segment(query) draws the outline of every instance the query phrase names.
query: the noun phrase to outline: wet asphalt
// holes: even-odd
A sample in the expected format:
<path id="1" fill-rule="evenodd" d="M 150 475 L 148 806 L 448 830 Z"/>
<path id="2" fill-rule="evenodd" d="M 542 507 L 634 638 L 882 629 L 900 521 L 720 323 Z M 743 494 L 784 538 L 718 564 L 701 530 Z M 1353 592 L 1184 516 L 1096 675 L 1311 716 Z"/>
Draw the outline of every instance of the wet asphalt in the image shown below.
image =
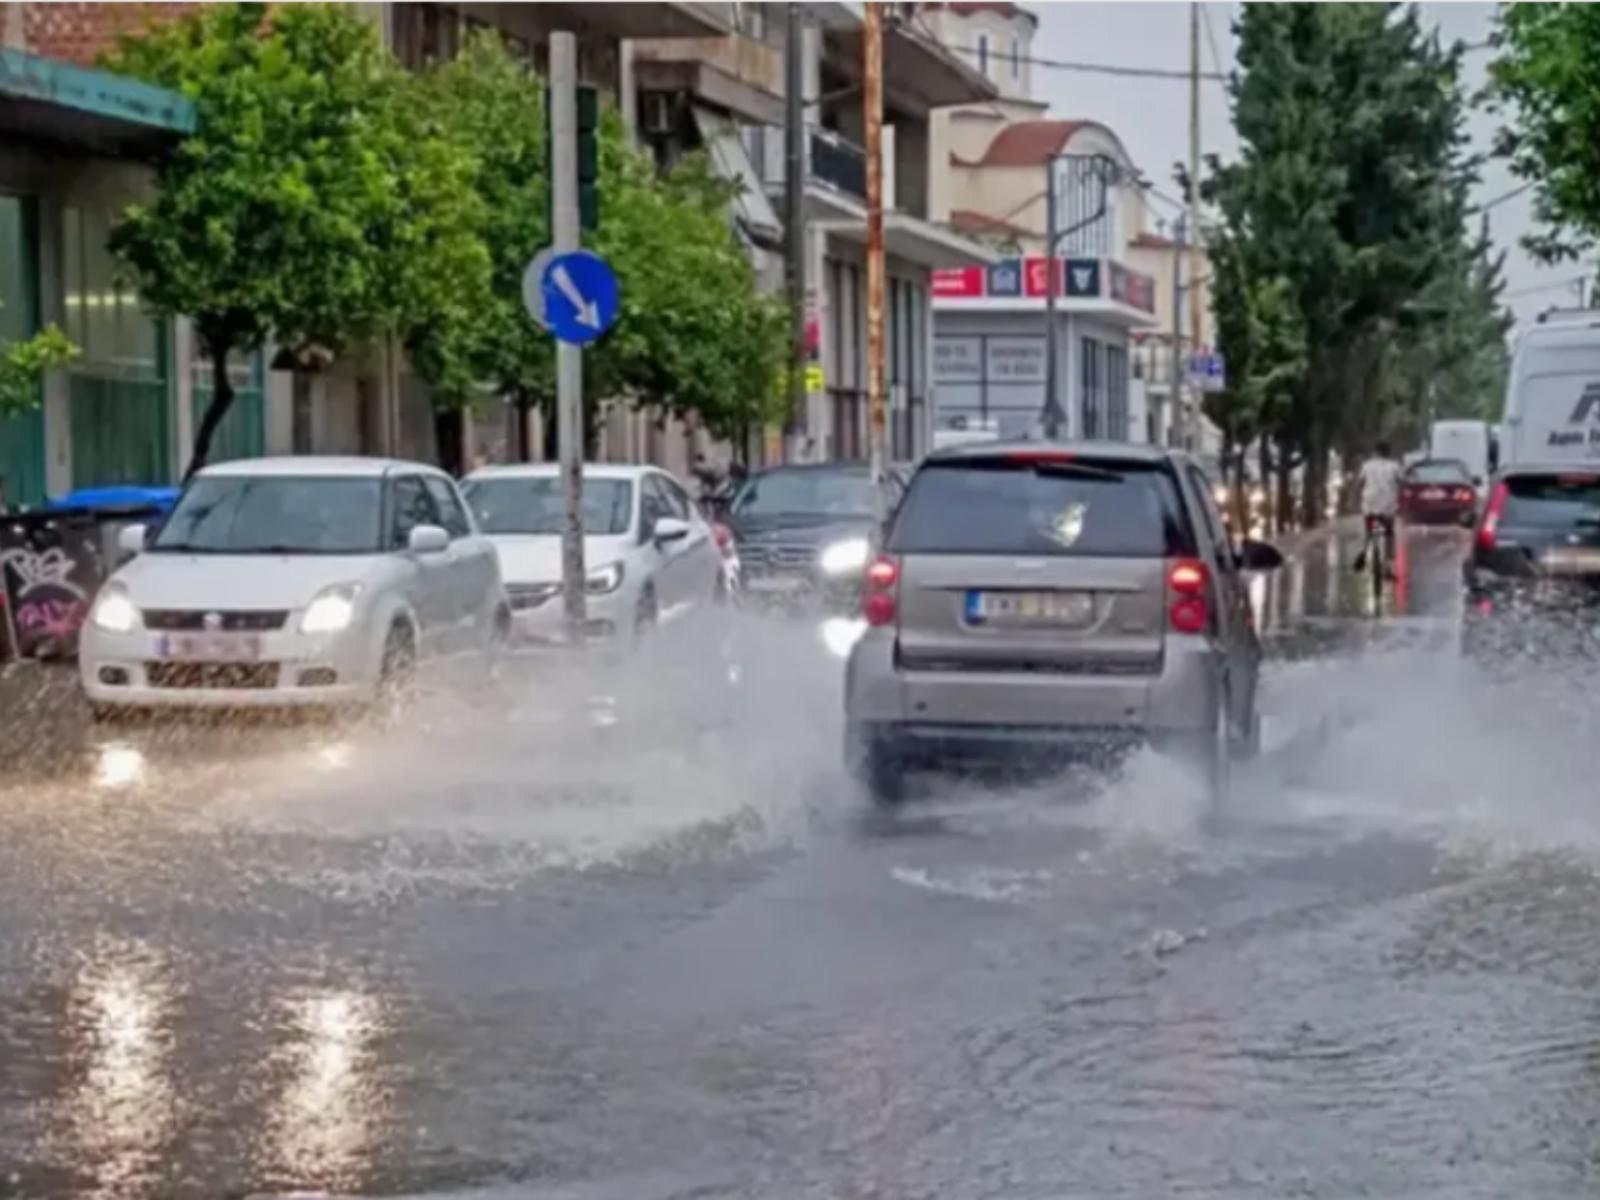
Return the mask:
<path id="1" fill-rule="evenodd" d="M 8 678 L 6 782 L 0 784 L 0 1195 L 211 1198 L 313 1193 L 642 1200 L 681 1198 L 1435 1197 L 1592 1196 L 1600 1186 L 1600 840 L 1593 710 L 1579 689 L 1478 680 L 1454 655 L 1462 534 L 1407 534 L 1395 589 L 1378 607 L 1349 567 L 1350 537 L 1312 538 L 1255 598 L 1273 657 L 1265 682 L 1266 748 L 1217 824 L 1182 770 L 1153 756 L 1136 756 L 1112 779 L 1084 775 L 1011 789 L 946 780 L 901 815 L 874 816 L 838 769 L 839 664 L 812 627 L 741 626 L 737 652 L 706 644 L 579 680 L 559 665 L 520 663 L 491 689 L 431 696 L 396 726 L 84 726 L 58 676 Z"/>

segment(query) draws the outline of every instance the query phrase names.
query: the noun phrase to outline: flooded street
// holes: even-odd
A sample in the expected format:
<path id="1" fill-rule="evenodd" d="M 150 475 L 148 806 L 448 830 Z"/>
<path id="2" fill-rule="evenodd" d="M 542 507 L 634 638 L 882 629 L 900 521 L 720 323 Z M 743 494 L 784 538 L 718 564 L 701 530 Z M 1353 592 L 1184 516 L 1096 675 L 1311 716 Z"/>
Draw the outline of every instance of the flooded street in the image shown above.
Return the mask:
<path id="1" fill-rule="evenodd" d="M 839 661 L 814 629 L 742 629 L 735 680 L 709 653 L 652 660 L 583 686 L 551 667 L 522 665 L 488 695 L 429 700 L 396 728 L 119 728 L 14 742 L 20 764 L 0 798 L 0 1196 L 211 1197 L 301 1193 L 592 1198 L 747 1197 L 1473 1197 L 1593 1195 L 1600 1149 L 1600 821 L 1595 710 L 1531 684 L 1483 687 L 1455 656 L 1461 534 L 1408 534 L 1393 606 L 1372 614 L 1346 538 L 1311 539 L 1256 601 L 1275 656 L 1265 681 L 1266 749 L 1214 824 L 1192 779 L 1154 754 L 1135 757 L 1116 779 L 1077 778 L 1011 791 L 947 781 L 897 816 L 874 815 L 839 768 Z"/>

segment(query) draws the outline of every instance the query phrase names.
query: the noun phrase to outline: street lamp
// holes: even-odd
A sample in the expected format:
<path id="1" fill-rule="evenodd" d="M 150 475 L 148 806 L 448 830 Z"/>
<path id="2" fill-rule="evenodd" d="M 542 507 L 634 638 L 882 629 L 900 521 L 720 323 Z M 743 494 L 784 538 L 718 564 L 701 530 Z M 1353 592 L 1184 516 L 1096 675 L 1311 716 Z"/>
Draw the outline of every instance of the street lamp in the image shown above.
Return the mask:
<path id="1" fill-rule="evenodd" d="M 1046 340 L 1045 395 L 1041 415 L 1045 437 L 1050 440 L 1058 439 L 1066 415 L 1058 399 L 1058 347 L 1057 302 L 1059 286 L 1066 273 L 1056 271 L 1059 245 L 1068 237 L 1102 219 L 1107 212 L 1110 187 L 1118 182 L 1119 171 L 1116 162 L 1104 155 L 1053 154 L 1046 162 L 1046 256 L 1045 269 L 1046 305 Z M 1094 213 L 1058 231 L 1057 166 L 1061 161 L 1087 161 L 1088 170 L 1099 184 L 1099 200 Z"/>

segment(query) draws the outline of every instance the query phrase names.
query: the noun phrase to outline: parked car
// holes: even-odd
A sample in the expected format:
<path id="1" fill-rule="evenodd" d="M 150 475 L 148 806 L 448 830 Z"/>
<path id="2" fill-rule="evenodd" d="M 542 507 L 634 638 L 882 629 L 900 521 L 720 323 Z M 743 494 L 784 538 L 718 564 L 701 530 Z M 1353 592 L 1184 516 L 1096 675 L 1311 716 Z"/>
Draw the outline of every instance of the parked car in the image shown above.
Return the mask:
<path id="1" fill-rule="evenodd" d="M 713 531 L 682 485 L 668 473 L 650 466 L 586 465 L 583 472 L 587 638 L 627 645 L 644 632 L 730 598 L 730 564 Z M 561 536 L 566 508 L 557 466 L 552 464 L 488 467 L 465 478 L 462 488 L 475 517 L 497 550 L 511 605 L 515 640 L 525 644 L 559 645 L 565 638 L 564 609 L 561 600 Z"/>
<path id="2" fill-rule="evenodd" d="M 1403 473 L 1399 498 L 1399 515 L 1403 520 L 1417 524 L 1471 524 L 1476 516 L 1478 501 L 1476 482 L 1469 465 L 1459 460 L 1429 459 L 1413 464 Z"/>
<path id="3" fill-rule="evenodd" d="M 1497 482 L 1478 525 L 1464 569 L 1466 596 L 1462 630 L 1462 650 L 1469 659 L 1491 666 L 1523 659 L 1593 663 L 1600 655 L 1600 517 L 1600 470 L 1519 467 L 1507 470 Z"/>
<path id="4" fill-rule="evenodd" d="M 776 466 L 751 475 L 734 496 L 726 517 L 739 554 L 746 600 L 766 607 L 807 608 L 853 613 L 858 609 L 861 584 L 877 543 L 879 512 L 892 513 L 904 491 L 904 475 L 898 468 L 887 470 L 882 484 L 874 484 L 868 467 L 860 463 Z"/>
<path id="5" fill-rule="evenodd" d="M 891 804 L 904 797 L 906 769 L 1117 751 L 1149 741 L 1196 762 L 1216 799 L 1227 793 L 1231 759 L 1254 754 L 1260 740 L 1256 698 L 1260 652 L 1243 573 L 1282 564 L 1271 546 L 1245 541 L 1235 552 L 1203 472 L 1183 453 L 1120 443 L 969 445 L 935 452 L 921 464 L 888 531 L 883 552 L 868 567 L 862 612 L 868 627 L 849 655 L 846 683 L 847 761 L 878 801 Z"/>
<path id="6" fill-rule="evenodd" d="M 509 627 L 510 614 L 493 547 L 478 531 L 451 478 L 431 466 L 382 459 L 290 457 L 237 462 L 205 469 L 191 481 L 158 529 L 130 525 L 120 532 L 123 549 L 137 553 L 99 588 L 79 643 L 81 684 L 99 716 L 130 707 L 240 707 L 367 704 L 411 679 L 416 669 L 459 654 L 488 652 Z"/>

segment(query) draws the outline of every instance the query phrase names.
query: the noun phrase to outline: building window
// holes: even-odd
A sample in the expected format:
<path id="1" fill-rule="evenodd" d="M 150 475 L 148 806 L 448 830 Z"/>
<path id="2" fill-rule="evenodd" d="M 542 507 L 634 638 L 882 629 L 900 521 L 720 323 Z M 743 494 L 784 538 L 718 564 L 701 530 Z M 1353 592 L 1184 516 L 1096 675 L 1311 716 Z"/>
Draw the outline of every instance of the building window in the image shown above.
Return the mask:
<path id="1" fill-rule="evenodd" d="M 1021 72 L 1021 58 L 1020 39 L 1014 37 L 1011 42 L 1011 54 L 1010 58 L 1011 76 L 1013 80 L 1019 79 Z"/>
<path id="2" fill-rule="evenodd" d="M 1104 417 L 1106 376 L 1105 363 L 1105 345 L 1094 338 L 1084 337 L 1080 339 L 1082 428 L 1084 439 L 1095 439 L 1106 436 Z"/>
<path id="3" fill-rule="evenodd" d="M 1128 401 L 1129 368 L 1126 348 L 1108 344 L 1106 351 L 1107 417 L 1107 436 L 1118 441 L 1128 439 L 1132 432 L 1129 425 Z"/>
<path id="4" fill-rule="evenodd" d="M 978 34 L 976 47 L 978 71 L 986 76 L 988 75 L 988 62 L 989 42 L 987 34 Z"/>

